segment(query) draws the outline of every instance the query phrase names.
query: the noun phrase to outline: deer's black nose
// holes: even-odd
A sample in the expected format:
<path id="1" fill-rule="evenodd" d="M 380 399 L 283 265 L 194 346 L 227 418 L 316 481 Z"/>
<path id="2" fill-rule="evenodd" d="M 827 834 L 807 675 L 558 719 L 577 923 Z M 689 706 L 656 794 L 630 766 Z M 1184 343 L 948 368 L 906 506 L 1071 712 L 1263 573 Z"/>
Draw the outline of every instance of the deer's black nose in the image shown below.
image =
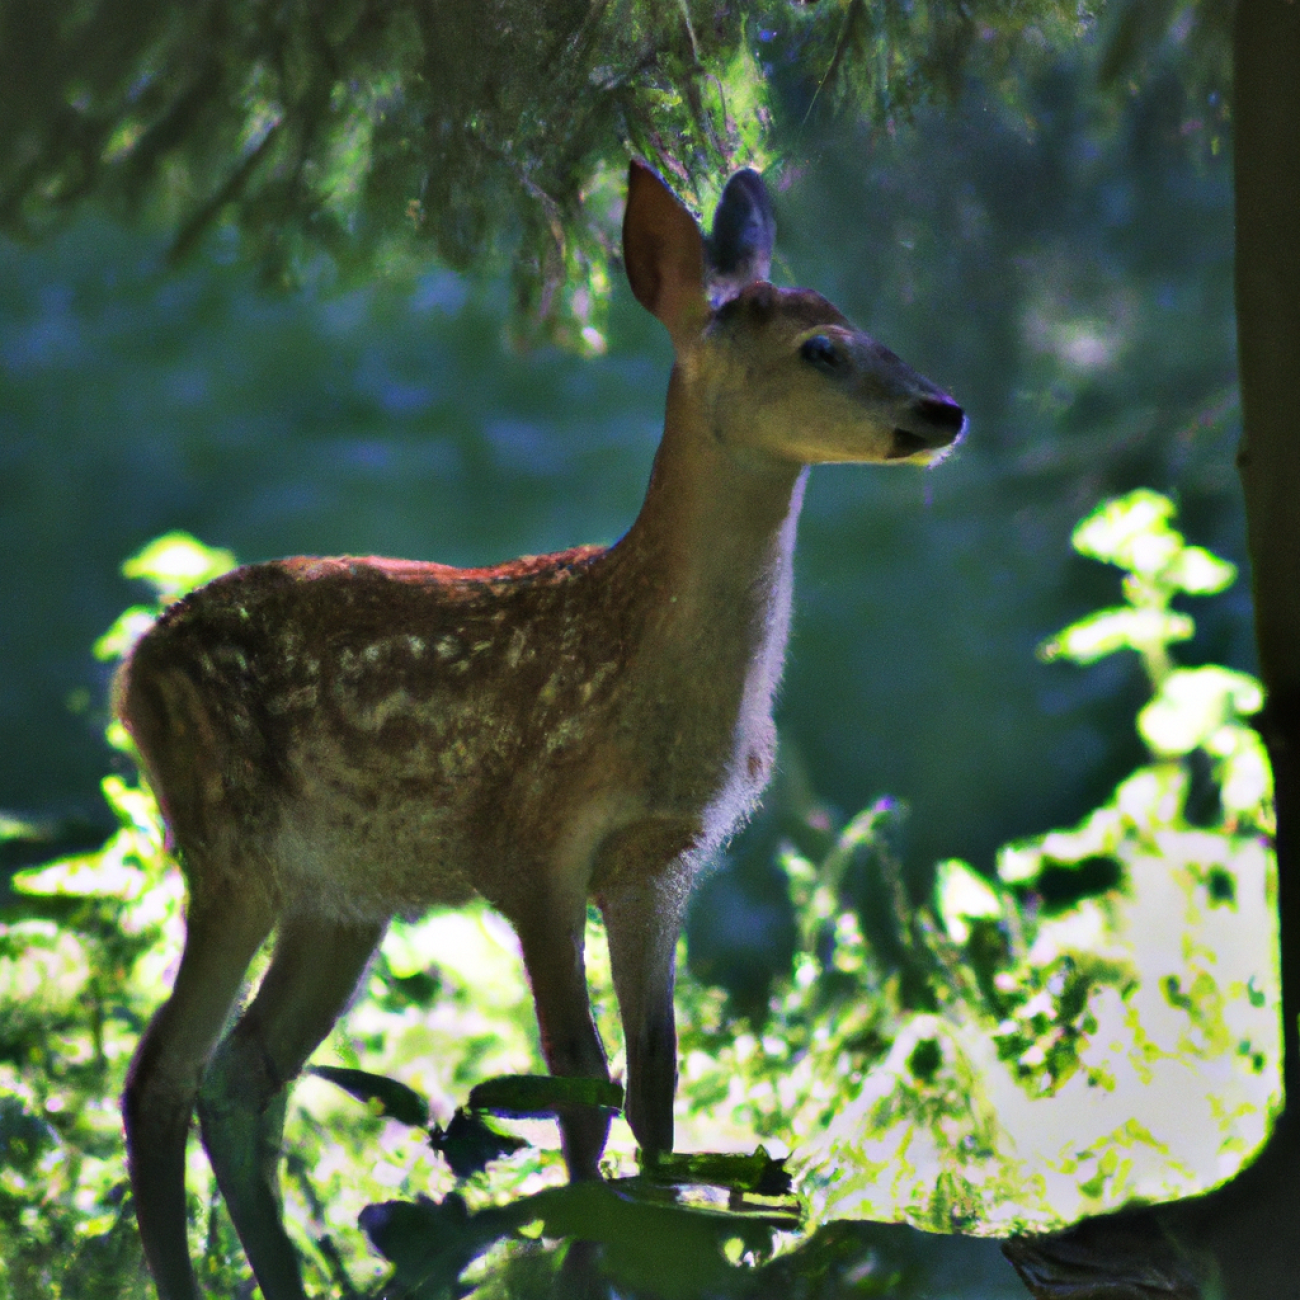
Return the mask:
<path id="1" fill-rule="evenodd" d="M 945 397 L 920 399 L 917 404 L 918 413 L 929 423 L 949 433 L 955 438 L 962 430 L 965 420 L 964 412 L 960 406 Z"/>

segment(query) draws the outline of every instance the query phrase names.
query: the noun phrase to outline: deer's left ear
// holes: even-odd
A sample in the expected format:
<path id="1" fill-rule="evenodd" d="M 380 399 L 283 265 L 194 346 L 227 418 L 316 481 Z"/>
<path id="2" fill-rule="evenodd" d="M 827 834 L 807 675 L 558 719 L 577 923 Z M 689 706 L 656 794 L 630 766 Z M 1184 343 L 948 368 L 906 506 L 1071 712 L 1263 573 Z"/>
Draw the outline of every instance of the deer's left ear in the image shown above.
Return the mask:
<path id="1" fill-rule="evenodd" d="M 734 174 L 728 182 L 719 201 L 707 250 L 710 276 L 709 296 L 715 306 L 734 296 L 750 283 L 768 278 L 776 230 L 771 202 L 764 183 L 757 172 L 747 168 Z"/>
<path id="2" fill-rule="evenodd" d="M 666 326 L 677 349 L 702 330 L 710 314 L 705 285 L 705 243 L 695 219 L 673 192 L 651 168 L 636 160 L 630 164 L 627 201 L 623 226 L 624 263 L 631 287 L 639 302 Z"/>

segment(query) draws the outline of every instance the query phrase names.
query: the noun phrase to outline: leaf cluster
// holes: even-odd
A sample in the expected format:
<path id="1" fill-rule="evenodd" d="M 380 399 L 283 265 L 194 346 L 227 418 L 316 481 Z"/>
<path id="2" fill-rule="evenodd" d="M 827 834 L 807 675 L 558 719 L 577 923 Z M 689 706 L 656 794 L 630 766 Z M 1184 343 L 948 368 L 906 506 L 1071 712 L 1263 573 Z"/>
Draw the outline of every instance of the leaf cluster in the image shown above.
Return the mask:
<path id="1" fill-rule="evenodd" d="M 145 214 L 172 232 L 172 257 L 181 259 L 219 231 L 222 249 L 256 263 L 268 284 L 285 285 L 336 273 L 356 282 L 425 266 L 433 258 L 455 270 L 512 268 L 516 330 L 537 330 L 579 349 L 599 351 L 626 159 L 638 154 L 657 166 L 698 212 L 712 207 L 722 182 L 735 167 L 806 156 L 829 117 L 848 115 L 891 127 L 930 99 L 955 100 L 973 67 L 1016 96 L 1022 61 L 1073 40 L 1090 23 L 1090 8 L 1059 0 L 971 4 L 768 0 L 756 5 L 670 0 L 487 0 L 430 5 L 412 0 L 330 0 L 326 3 L 220 0 L 180 6 L 149 0 L 125 8 L 100 0 L 51 7 L 36 0 L 5 0 L 0 6 L 0 230 L 17 237 L 40 236 L 91 199 L 122 215 Z"/>
<path id="2" fill-rule="evenodd" d="M 237 233 L 240 249 L 275 285 L 299 281 L 324 255 L 346 275 L 366 278 L 436 259 L 454 269 L 491 266 L 509 249 L 521 313 L 555 320 L 561 286 L 568 286 L 571 321 L 581 327 L 590 312 L 572 298 L 606 262 L 615 221 L 612 185 L 603 168 L 637 152 L 659 165 L 692 195 L 700 181 L 757 157 L 762 101 L 747 102 L 753 78 L 739 9 L 717 4 L 694 22 L 686 5 L 620 0 L 436 5 L 356 0 L 287 5 L 260 0 L 220 0 L 189 6 L 147 3 L 127 8 L 91 0 L 69 7 L 8 0 L 0 16 L 0 227 L 12 234 L 37 235 L 92 195 L 125 214 L 147 211 L 174 231 L 173 257 L 184 257 L 217 225 Z"/>

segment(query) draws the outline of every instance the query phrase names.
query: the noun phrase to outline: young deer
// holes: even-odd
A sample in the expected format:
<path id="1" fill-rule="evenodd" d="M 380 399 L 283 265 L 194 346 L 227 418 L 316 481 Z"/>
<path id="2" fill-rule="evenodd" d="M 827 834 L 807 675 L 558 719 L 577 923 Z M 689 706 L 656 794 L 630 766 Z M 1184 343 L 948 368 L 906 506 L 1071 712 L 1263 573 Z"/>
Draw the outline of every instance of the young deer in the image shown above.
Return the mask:
<path id="1" fill-rule="evenodd" d="M 199 1292 L 187 1253 L 184 1163 L 190 1117 L 197 1104 L 203 1141 L 252 1268 L 267 1300 L 304 1297 L 296 1253 L 280 1222 L 277 1173 L 287 1088 L 342 1011 L 392 915 L 484 897 L 515 926 L 531 981 L 546 1059 L 554 1074 L 608 1077 L 584 982 L 584 926 L 589 896 L 603 911 L 627 1048 L 627 1118 L 643 1151 L 671 1150 L 675 1078 L 674 953 L 688 892 L 699 866 L 753 809 L 774 764 L 773 702 L 787 639 L 795 531 L 809 463 L 933 460 L 963 432 L 962 409 L 813 292 L 767 283 L 774 226 L 764 184 L 752 170 L 733 175 L 718 207 L 711 241 L 652 169 L 632 162 L 623 234 L 626 269 L 636 298 L 668 328 L 675 350 L 664 431 L 642 512 L 621 542 L 473 569 L 377 558 L 298 558 L 249 566 L 222 577 L 167 610 L 124 666 L 117 697 L 180 852 L 189 892 L 187 940 L 171 997 L 148 1026 L 131 1066 L 123 1106 L 135 1205 L 148 1262 L 163 1300 L 192 1300 Z M 593 1111 L 562 1117 L 563 1149 L 572 1177 L 595 1177 L 609 1122 Z M 218 1044 L 252 956 L 275 928 L 273 959 L 250 1006 Z"/>

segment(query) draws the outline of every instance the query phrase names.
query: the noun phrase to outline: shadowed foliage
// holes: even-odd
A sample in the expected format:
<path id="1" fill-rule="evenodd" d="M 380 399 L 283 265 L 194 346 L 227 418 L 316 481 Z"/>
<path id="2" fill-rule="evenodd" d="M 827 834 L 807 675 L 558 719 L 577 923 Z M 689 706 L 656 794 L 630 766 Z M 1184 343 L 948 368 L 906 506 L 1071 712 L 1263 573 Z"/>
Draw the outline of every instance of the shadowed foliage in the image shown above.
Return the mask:
<path id="1" fill-rule="evenodd" d="M 752 5 L 654 0 L 490 0 L 433 5 L 415 0 L 329 0 L 325 3 L 221 0 L 178 6 L 155 0 L 124 7 L 98 0 L 51 7 L 36 0 L 5 0 L 0 13 L 0 230 L 19 238 L 41 234 L 93 197 L 120 214 L 149 213 L 171 231 L 173 257 L 184 257 L 216 229 L 273 284 L 292 284 L 330 267 L 357 282 L 437 258 L 454 269 L 512 267 L 517 327 L 541 320 L 544 332 L 579 347 L 607 292 L 622 169 L 629 153 L 646 157 L 699 209 L 713 205 L 719 181 L 739 165 L 799 157 L 817 148 L 817 129 L 829 115 L 859 116 L 887 128 L 929 100 L 954 101 L 973 71 L 1013 102 L 1044 54 L 1094 30 L 1093 5 L 1040 0 L 1019 5 L 768 0 Z M 1122 6 L 1113 28 L 1112 80 L 1131 77 L 1164 42 L 1172 24 L 1194 22 L 1198 69 L 1223 63 L 1223 0 L 1197 5 Z"/>

